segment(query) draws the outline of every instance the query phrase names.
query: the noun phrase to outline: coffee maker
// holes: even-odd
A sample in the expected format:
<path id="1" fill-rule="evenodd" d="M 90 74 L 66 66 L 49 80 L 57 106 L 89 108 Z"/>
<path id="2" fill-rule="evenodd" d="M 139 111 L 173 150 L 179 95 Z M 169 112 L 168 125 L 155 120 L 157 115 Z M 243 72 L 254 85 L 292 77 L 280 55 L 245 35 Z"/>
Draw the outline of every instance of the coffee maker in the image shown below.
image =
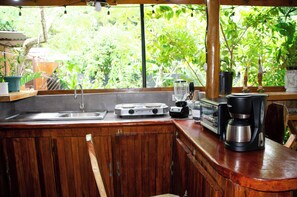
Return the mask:
<path id="1" fill-rule="evenodd" d="M 267 94 L 242 94 L 233 94 L 227 95 L 227 105 L 231 118 L 227 125 L 225 138 L 225 147 L 238 152 L 250 151 L 255 150 L 264 149 L 265 143 L 264 121 L 265 113 L 266 100 Z"/>
<path id="2" fill-rule="evenodd" d="M 174 94 L 175 106 L 171 106 L 169 112 L 170 116 L 174 118 L 185 118 L 189 116 L 189 108 L 187 104 L 187 100 L 191 98 L 194 92 L 194 85 L 192 81 L 189 85 L 185 80 L 179 79 L 177 79 L 174 83 Z"/>

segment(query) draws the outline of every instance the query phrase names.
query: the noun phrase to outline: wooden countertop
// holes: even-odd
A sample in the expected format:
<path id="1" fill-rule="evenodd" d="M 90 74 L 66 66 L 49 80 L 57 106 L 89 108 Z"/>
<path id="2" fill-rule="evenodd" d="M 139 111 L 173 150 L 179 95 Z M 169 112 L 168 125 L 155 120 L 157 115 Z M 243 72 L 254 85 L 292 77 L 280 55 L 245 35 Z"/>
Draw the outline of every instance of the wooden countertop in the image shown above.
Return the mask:
<path id="1" fill-rule="evenodd" d="M 265 141 L 265 149 L 261 150 L 241 153 L 232 151 L 224 147 L 224 143 L 213 133 L 193 121 L 175 120 L 177 127 L 185 133 L 197 147 L 202 154 L 208 159 L 213 167 L 223 176 L 242 186 L 255 189 L 255 190 L 268 191 L 276 191 L 297 190 L 297 152 L 283 146 L 266 138 Z"/>
<path id="2" fill-rule="evenodd" d="M 132 119 L 122 119 L 117 117 L 113 114 L 109 113 L 104 120 L 82 121 L 55 121 L 33 122 L 5 123 L 0 123 L 0 129 L 18 129 L 41 128 L 83 128 L 98 126 L 122 126 L 168 124 L 174 124 L 195 144 L 197 149 L 221 175 L 242 186 L 262 191 L 280 191 L 297 190 L 297 152 L 289 149 L 266 138 L 265 146 L 265 150 L 239 153 L 225 148 L 223 142 L 215 134 L 201 126 L 199 123 L 195 123 L 192 119 L 186 119 L 182 120 L 172 119 L 168 116 L 148 118 Z"/>

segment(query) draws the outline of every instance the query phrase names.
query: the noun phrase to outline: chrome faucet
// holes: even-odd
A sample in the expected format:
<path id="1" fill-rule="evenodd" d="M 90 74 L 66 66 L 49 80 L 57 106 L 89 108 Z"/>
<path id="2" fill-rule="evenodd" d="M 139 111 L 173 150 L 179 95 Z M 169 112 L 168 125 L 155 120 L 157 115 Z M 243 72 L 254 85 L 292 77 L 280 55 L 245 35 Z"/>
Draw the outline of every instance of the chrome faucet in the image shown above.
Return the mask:
<path id="1" fill-rule="evenodd" d="M 81 111 L 85 112 L 84 111 L 85 107 L 84 100 L 84 95 L 83 88 L 81 84 L 78 84 L 79 88 L 80 86 L 81 92 L 81 98 L 80 107 L 79 107 Z M 77 99 L 77 87 L 76 85 L 74 92 L 74 98 Z"/>

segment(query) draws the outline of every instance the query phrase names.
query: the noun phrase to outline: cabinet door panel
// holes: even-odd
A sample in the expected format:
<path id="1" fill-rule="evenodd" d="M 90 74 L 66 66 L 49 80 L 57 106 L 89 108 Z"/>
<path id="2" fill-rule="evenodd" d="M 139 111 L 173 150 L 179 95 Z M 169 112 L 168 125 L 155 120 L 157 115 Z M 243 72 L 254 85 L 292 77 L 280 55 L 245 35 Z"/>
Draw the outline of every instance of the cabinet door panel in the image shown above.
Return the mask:
<path id="1" fill-rule="evenodd" d="M 140 135 L 124 135 L 122 136 L 116 136 L 117 156 L 118 156 L 116 162 L 117 174 L 119 181 L 117 186 L 119 190 L 117 196 L 125 196 L 130 197 L 137 196 L 141 196 L 140 191 L 141 184 L 141 180 L 139 180 L 139 176 L 141 176 L 141 158 L 140 160 L 141 154 L 141 146 Z"/>
<path id="2" fill-rule="evenodd" d="M 222 190 L 217 183 L 212 177 L 201 165 L 191 154 L 188 154 L 188 169 L 189 177 L 188 182 L 192 184 L 189 184 L 188 196 L 192 196 L 199 197 L 199 196 L 204 197 L 210 197 L 214 196 L 219 197 L 223 195 L 223 194 Z"/>
<path id="3" fill-rule="evenodd" d="M 8 196 L 56 196 L 56 192 L 54 170 L 52 163 L 51 146 L 51 138 L 8 138 L 2 140 L 3 150 L 3 154 L 5 162 L 6 176 L 7 176 Z"/>
<path id="4" fill-rule="evenodd" d="M 152 127 L 126 127 L 122 128 L 123 132 L 115 137 L 115 154 L 116 160 L 115 169 L 119 169 L 119 173 L 117 176 L 117 180 L 115 188 L 116 190 L 116 196 L 139 197 L 146 196 L 150 196 L 163 193 L 170 193 L 171 176 L 170 169 L 172 158 L 172 154 L 173 134 L 168 132 L 161 132 L 166 130 L 168 127 L 156 126 Z"/>
<path id="5" fill-rule="evenodd" d="M 59 191 L 61 196 L 98 196 L 98 193 L 95 182 L 92 172 L 89 160 L 88 155 L 85 139 L 84 137 L 60 137 L 53 140 L 56 144 L 57 148 L 55 164 L 58 178 L 60 186 Z"/>
<path id="6" fill-rule="evenodd" d="M 158 134 L 157 137 L 157 152 L 156 152 L 158 157 L 156 162 L 157 162 L 156 184 L 157 186 L 156 190 L 156 194 L 169 193 L 170 193 L 171 177 L 172 154 L 173 140 L 173 134 Z"/>
<path id="7" fill-rule="evenodd" d="M 57 137 L 53 140 L 56 147 L 55 156 L 55 169 L 57 173 L 57 183 L 59 186 L 59 195 L 64 196 L 99 196 L 99 194 L 91 166 L 86 143 L 85 136 L 80 137 Z M 112 159 L 111 150 L 111 136 L 98 136 L 94 135 L 94 142 L 101 174 L 102 174 L 105 185 L 108 195 L 112 197 L 114 196 L 113 189 L 112 173 L 110 174 L 112 170 L 110 168 Z"/>
<path id="8" fill-rule="evenodd" d="M 142 164 L 141 168 L 142 178 L 142 186 L 141 184 L 142 192 L 142 196 L 150 196 L 155 194 L 156 190 L 156 175 L 157 171 L 155 162 L 152 162 L 157 160 L 157 156 L 156 151 L 157 153 L 156 140 L 156 136 L 154 135 L 143 135 L 141 138 L 142 142 L 141 153 L 141 162 Z"/>
<path id="9" fill-rule="evenodd" d="M 108 196 L 113 197 L 114 195 L 114 185 L 113 178 L 114 176 L 113 171 L 112 152 L 112 146 L 111 148 L 112 141 L 112 137 L 110 136 L 98 136 L 94 135 L 93 139 L 98 160 L 98 162 L 100 170 L 107 193 Z"/>
<path id="10" fill-rule="evenodd" d="M 190 151 L 187 147 L 180 139 L 176 139 L 175 143 L 174 158 L 174 168 L 173 183 L 173 187 L 172 189 L 174 194 L 176 194 L 180 196 L 184 196 L 184 195 L 187 190 L 188 184 L 187 180 L 188 176 L 187 169 L 187 154 L 191 152 Z"/>

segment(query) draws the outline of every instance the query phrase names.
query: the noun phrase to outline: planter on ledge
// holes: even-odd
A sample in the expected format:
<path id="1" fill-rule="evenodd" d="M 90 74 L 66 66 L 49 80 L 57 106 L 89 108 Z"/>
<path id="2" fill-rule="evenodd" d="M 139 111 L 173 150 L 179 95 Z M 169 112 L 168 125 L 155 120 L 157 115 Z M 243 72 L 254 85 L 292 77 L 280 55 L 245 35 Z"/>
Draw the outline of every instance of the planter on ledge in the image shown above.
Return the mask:
<path id="1" fill-rule="evenodd" d="M 8 88 L 9 92 L 19 92 L 20 90 L 20 84 L 21 76 L 6 76 L 8 77 L 4 77 L 4 79 L 7 83 L 8 81 Z"/>
<path id="2" fill-rule="evenodd" d="M 285 76 L 285 84 L 286 92 L 297 92 L 297 66 L 294 67 L 288 68 L 287 68 Z"/>
<path id="3" fill-rule="evenodd" d="M 233 72 L 220 72 L 219 74 L 220 90 L 220 94 L 223 95 L 231 94 L 232 90 L 233 76 Z"/>

